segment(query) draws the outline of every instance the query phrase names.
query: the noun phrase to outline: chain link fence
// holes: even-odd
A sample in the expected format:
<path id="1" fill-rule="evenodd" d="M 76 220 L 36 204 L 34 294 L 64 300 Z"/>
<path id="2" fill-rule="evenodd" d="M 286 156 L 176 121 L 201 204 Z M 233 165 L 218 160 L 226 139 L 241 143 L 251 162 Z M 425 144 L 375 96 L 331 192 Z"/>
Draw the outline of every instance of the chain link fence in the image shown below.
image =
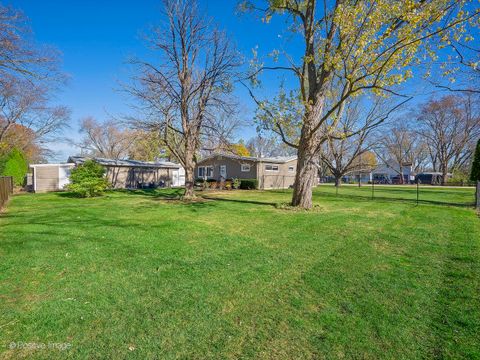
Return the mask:
<path id="1" fill-rule="evenodd" d="M 477 189 L 473 186 L 440 186 L 424 185 L 420 183 L 409 185 L 381 185 L 372 183 L 370 184 L 357 184 L 353 185 L 343 184 L 339 186 L 332 184 L 322 184 L 318 186 L 316 192 L 324 196 L 344 198 L 356 198 L 360 200 L 397 201 L 408 202 L 418 204 L 432 204 L 468 207 L 479 206 L 480 202 L 480 185 L 477 184 Z"/>

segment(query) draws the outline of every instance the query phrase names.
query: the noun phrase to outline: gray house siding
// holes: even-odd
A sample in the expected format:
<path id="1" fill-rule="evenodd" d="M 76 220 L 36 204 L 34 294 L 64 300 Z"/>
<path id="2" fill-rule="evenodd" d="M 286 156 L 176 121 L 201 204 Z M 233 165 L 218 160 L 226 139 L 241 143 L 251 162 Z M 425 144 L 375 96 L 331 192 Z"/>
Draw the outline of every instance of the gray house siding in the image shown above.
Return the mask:
<path id="1" fill-rule="evenodd" d="M 261 162 L 258 164 L 259 170 L 259 174 L 258 178 L 259 182 L 259 187 L 263 189 L 276 188 L 288 188 L 294 185 L 295 178 L 297 161 L 296 159 L 282 163 Z M 278 171 L 267 170 L 267 165 L 272 166 L 278 166 Z"/>
<path id="2" fill-rule="evenodd" d="M 219 181 L 221 177 L 221 166 L 226 166 L 226 174 L 225 179 L 237 178 L 242 179 L 257 179 L 257 163 L 253 161 L 229 158 L 221 155 L 215 157 L 209 158 L 199 162 L 196 168 L 195 173 L 195 177 L 201 177 L 199 174 L 199 168 L 206 167 L 213 167 L 213 175 L 209 177 Z M 242 164 L 251 166 L 249 171 L 242 171 Z"/>
<path id="3" fill-rule="evenodd" d="M 295 179 L 297 160 L 293 159 L 285 161 L 271 159 L 271 161 L 260 159 L 222 155 L 216 155 L 199 161 L 195 170 L 195 177 L 205 177 L 201 175 L 207 173 L 203 170 L 199 171 L 200 168 L 212 167 L 213 172 L 210 176 L 205 176 L 216 180 L 221 180 L 221 167 L 224 165 L 226 172 L 224 179 L 238 178 L 239 179 L 257 179 L 259 184 L 259 188 L 263 189 L 280 188 L 287 188 L 293 186 Z M 251 166 L 249 171 L 242 171 L 242 164 Z"/>
<path id="4" fill-rule="evenodd" d="M 171 186 L 172 182 L 172 169 L 144 168 L 120 167 L 106 166 L 106 176 L 107 178 L 114 188 L 136 188 L 139 183 L 147 184 L 152 182 L 156 187 L 163 183 L 164 186 Z"/>

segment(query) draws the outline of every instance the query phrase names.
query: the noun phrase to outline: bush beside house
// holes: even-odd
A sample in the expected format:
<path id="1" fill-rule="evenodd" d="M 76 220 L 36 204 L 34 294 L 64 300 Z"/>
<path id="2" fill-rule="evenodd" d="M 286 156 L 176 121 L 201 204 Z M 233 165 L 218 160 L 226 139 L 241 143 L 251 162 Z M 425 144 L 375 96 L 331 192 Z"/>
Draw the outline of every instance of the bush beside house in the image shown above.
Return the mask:
<path id="1" fill-rule="evenodd" d="M 80 197 L 92 197 L 100 195 L 109 187 L 109 183 L 105 176 L 105 168 L 92 160 L 87 160 L 82 164 L 71 170 L 70 183 L 68 186 L 68 190 L 74 193 Z"/>
<path id="2" fill-rule="evenodd" d="M 26 175 L 28 171 L 28 163 L 26 158 L 23 152 L 16 148 L 13 148 L 12 150 L 0 159 L 0 176 L 13 176 L 13 181 L 15 186 L 22 186 L 24 183 Z"/>
<path id="3" fill-rule="evenodd" d="M 206 180 L 202 178 L 195 178 L 195 185 L 203 188 L 204 189 L 228 189 L 226 190 L 235 189 L 240 189 L 249 190 L 258 189 L 258 179 L 240 179 L 236 178 L 232 179 L 227 179 L 222 182 L 210 178 Z"/>
<path id="4" fill-rule="evenodd" d="M 258 180 L 256 179 L 241 179 L 240 181 L 240 185 L 239 187 L 240 189 L 249 190 L 257 189 L 258 187 Z"/>

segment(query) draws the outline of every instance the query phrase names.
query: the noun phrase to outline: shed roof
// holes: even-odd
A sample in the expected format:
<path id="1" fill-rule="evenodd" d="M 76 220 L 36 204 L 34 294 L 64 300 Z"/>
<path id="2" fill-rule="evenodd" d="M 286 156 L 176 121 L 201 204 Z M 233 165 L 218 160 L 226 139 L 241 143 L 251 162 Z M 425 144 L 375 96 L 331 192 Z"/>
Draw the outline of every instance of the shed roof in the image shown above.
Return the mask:
<path id="1" fill-rule="evenodd" d="M 90 159 L 104 166 L 119 167 L 125 167 L 148 168 L 170 168 L 179 169 L 181 166 L 175 163 L 167 161 L 157 162 L 149 162 L 134 160 L 119 160 L 94 157 L 93 158 L 77 156 L 71 156 L 67 161 L 77 164 L 81 164 Z"/>
<path id="2" fill-rule="evenodd" d="M 280 163 L 284 163 L 298 159 L 297 156 L 288 156 L 266 157 L 259 157 L 241 156 L 233 154 L 217 153 L 208 156 L 200 160 L 199 163 L 217 157 L 222 157 L 240 160 L 247 161 L 259 162 Z"/>

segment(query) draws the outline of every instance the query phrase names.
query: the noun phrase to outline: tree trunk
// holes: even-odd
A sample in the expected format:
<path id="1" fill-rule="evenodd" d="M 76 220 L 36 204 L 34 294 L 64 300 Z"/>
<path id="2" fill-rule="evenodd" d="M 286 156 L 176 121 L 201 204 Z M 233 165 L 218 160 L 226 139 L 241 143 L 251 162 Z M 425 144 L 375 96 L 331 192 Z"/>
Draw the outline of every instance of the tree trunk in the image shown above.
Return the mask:
<path id="1" fill-rule="evenodd" d="M 447 184 L 448 169 L 447 166 L 442 166 L 442 174 L 441 185 L 444 186 Z"/>
<path id="2" fill-rule="evenodd" d="M 195 165 L 193 151 L 191 151 L 187 149 L 185 155 L 185 191 L 183 197 L 185 199 L 191 199 L 195 198 L 194 187 L 194 177 Z"/>
<path id="3" fill-rule="evenodd" d="M 335 176 L 335 186 L 337 187 L 341 185 L 341 177 L 339 177 Z"/>
<path id="4" fill-rule="evenodd" d="M 316 172 L 316 167 L 314 163 L 315 142 L 304 140 L 305 136 L 303 131 L 299 142 L 297 168 L 292 199 L 292 206 L 300 207 L 306 209 L 310 209 L 312 206 L 312 190 L 314 183 Z"/>

